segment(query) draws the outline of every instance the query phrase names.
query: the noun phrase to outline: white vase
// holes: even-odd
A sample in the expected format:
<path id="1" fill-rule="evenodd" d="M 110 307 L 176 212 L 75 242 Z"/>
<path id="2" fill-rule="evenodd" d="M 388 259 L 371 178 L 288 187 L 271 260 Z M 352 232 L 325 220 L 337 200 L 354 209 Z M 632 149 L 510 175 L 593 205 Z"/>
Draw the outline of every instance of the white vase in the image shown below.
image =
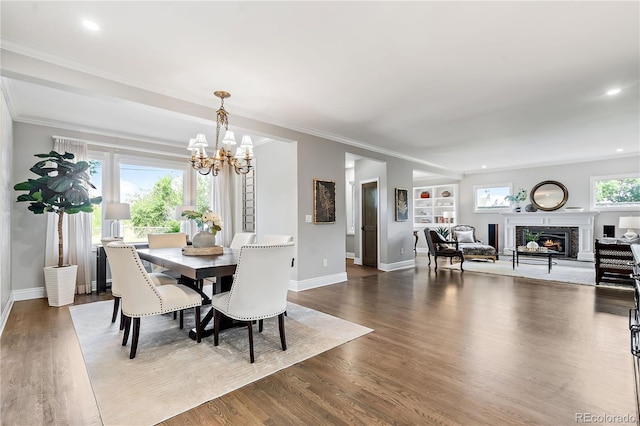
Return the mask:
<path id="1" fill-rule="evenodd" d="M 527 243 L 526 246 L 528 249 L 535 249 L 539 248 L 539 247 L 538 243 L 534 241 L 531 241 Z"/>
<path id="2" fill-rule="evenodd" d="M 207 231 L 201 231 L 194 235 L 192 241 L 192 245 L 194 248 L 213 247 L 215 246 L 215 234 L 211 232 Z"/>
<path id="3" fill-rule="evenodd" d="M 67 265 L 69 266 L 58 267 L 50 266 L 44 268 L 45 283 L 49 306 L 57 307 L 72 304 L 74 300 L 76 285 L 77 265 Z"/>

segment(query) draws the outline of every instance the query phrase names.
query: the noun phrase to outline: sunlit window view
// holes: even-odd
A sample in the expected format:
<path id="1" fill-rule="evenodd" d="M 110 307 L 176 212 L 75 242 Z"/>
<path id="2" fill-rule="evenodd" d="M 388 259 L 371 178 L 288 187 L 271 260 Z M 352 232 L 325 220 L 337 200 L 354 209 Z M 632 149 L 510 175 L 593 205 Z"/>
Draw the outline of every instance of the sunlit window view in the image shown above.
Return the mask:
<path id="1" fill-rule="evenodd" d="M 592 188 L 595 201 L 594 208 L 599 209 L 632 208 L 636 208 L 640 207 L 640 178 L 633 176 L 619 176 L 615 177 L 600 177 L 592 178 Z"/>
<path id="2" fill-rule="evenodd" d="M 183 204 L 183 184 L 184 172 L 179 170 L 151 167 L 129 164 L 120 164 L 120 202 L 129 203 L 131 207 L 131 219 L 122 221 L 123 233 L 124 240 L 130 242 L 142 242 L 147 240 L 147 233 L 153 233 L 180 232 L 180 223 L 175 217 L 175 207 Z"/>
<path id="3" fill-rule="evenodd" d="M 89 160 L 90 168 L 89 170 L 91 178 L 91 183 L 97 188 L 95 189 L 89 188 L 89 192 L 91 197 L 103 196 L 102 186 L 103 164 L 101 160 Z M 100 244 L 100 240 L 102 235 L 102 204 L 94 205 L 92 216 L 92 244 Z"/>

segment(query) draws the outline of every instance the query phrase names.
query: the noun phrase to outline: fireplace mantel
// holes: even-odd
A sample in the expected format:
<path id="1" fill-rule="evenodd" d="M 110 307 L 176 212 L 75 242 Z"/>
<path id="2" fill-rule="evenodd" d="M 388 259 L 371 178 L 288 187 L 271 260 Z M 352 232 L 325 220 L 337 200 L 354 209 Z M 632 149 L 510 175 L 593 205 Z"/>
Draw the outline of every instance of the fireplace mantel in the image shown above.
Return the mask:
<path id="1" fill-rule="evenodd" d="M 579 230 L 579 243 L 577 259 L 581 261 L 594 261 L 594 241 L 595 218 L 598 212 L 538 212 L 507 213 L 503 214 L 504 220 L 505 238 L 504 243 L 504 254 L 510 254 L 515 249 L 516 239 L 516 226 L 522 226 L 563 227 L 577 227 Z"/>

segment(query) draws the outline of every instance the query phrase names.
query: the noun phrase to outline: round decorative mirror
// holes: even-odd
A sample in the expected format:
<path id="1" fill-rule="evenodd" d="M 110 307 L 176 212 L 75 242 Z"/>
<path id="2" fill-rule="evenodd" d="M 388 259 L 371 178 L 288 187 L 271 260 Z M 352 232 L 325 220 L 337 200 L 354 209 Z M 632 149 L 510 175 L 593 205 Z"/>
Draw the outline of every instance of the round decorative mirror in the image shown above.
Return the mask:
<path id="1" fill-rule="evenodd" d="M 530 194 L 530 199 L 533 205 L 540 210 L 547 211 L 552 211 L 560 208 L 568 201 L 568 190 L 564 185 L 556 181 L 543 181 L 534 186 Z"/>

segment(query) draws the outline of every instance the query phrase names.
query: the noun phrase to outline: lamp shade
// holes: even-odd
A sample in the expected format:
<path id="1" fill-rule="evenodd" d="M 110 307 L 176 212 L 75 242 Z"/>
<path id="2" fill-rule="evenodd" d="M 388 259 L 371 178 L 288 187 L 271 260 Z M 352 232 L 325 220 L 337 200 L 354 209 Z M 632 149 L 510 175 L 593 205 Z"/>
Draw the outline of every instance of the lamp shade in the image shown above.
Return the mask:
<path id="1" fill-rule="evenodd" d="M 110 203 L 105 205 L 105 219 L 110 220 L 120 220 L 131 219 L 130 204 L 126 203 Z"/>
<path id="2" fill-rule="evenodd" d="M 443 217 L 449 219 L 454 217 L 452 211 L 444 211 L 443 213 Z"/>
<path id="3" fill-rule="evenodd" d="M 180 221 L 185 219 L 187 219 L 181 215 L 185 211 L 195 211 L 195 206 L 189 206 L 183 205 L 181 206 L 176 206 L 175 211 L 175 219 Z"/>
<path id="4" fill-rule="evenodd" d="M 226 131 L 225 135 L 222 142 L 225 144 L 230 145 L 235 145 L 236 143 L 235 136 L 233 131 Z"/>
<path id="5" fill-rule="evenodd" d="M 619 218 L 619 228 L 624 229 L 640 229 L 640 216 L 632 216 L 624 217 L 624 216 Z"/>

